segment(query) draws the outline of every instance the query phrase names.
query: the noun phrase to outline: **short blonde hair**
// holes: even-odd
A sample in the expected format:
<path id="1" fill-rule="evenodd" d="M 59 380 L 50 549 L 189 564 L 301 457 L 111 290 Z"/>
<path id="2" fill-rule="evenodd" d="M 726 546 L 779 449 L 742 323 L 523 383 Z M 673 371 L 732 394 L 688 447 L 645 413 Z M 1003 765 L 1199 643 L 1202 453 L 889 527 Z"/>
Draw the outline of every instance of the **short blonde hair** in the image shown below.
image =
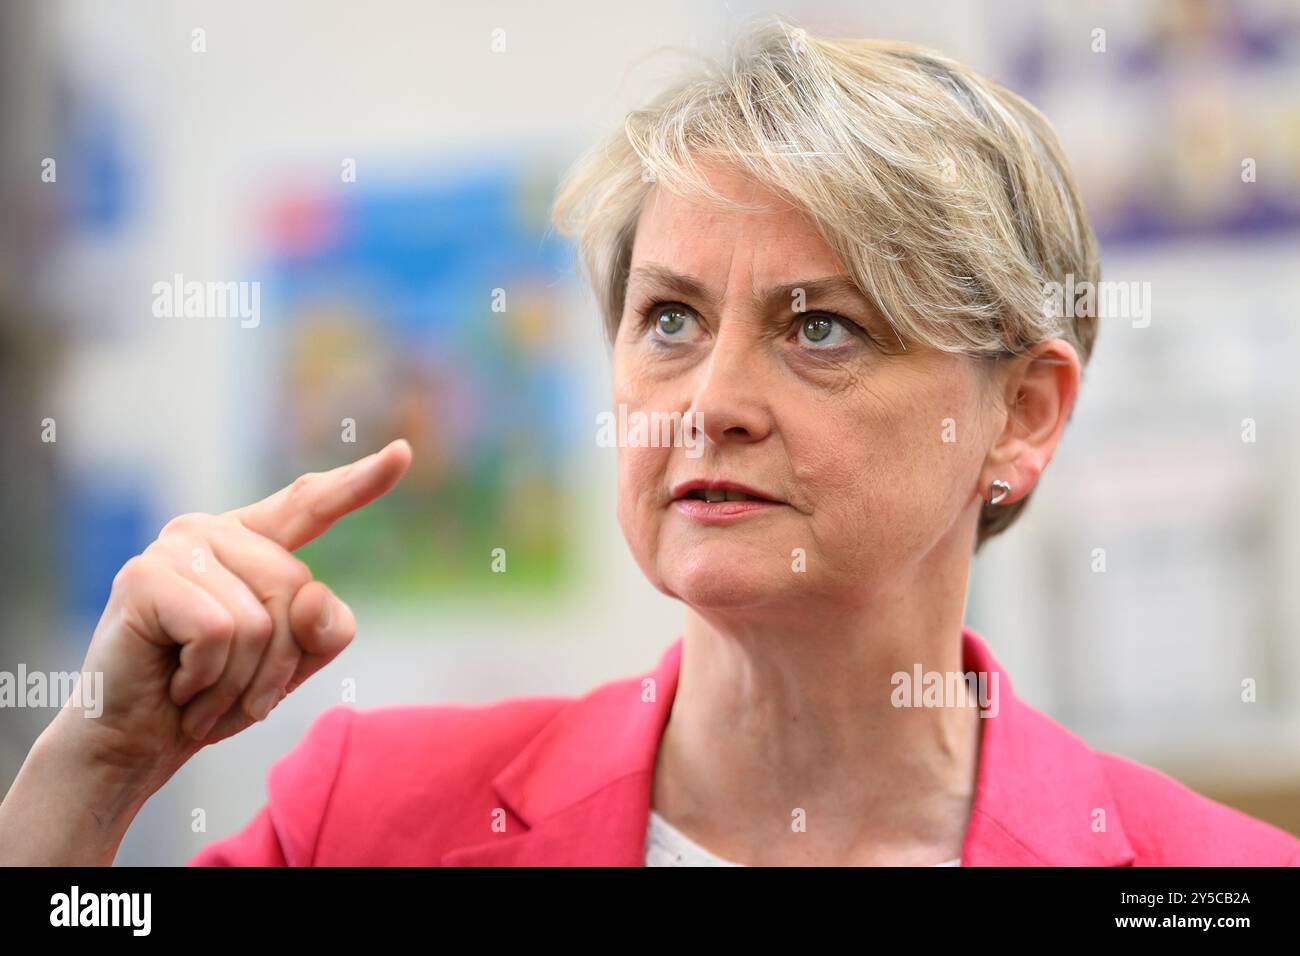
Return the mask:
<path id="1" fill-rule="evenodd" d="M 759 22 L 740 38 L 728 64 L 712 65 L 661 94 L 647 107 L 630 113 L 619 130 L 577 162 L 561 184 L 551 215 L 559 232 L 578 237 L 580 256 L 613 340 L 622 314 L 636 225 L 644 199 L 653 185 L 734 205 L 710 188 L 700 161 L 720 159 L 787 197 L 807 213 L 858 287 L 875 304 L 905 350 L 907 340 L 950 352 L 990 358 L 1018 355 L 1037 342 L 1058 337 L 1072 344 L 1085 367 L 1096 336 L 1096 315 L 1044 307 L 1052 283 L 1096 283 L 1101 275 L 1097 243 L 1062 148 L 1048 121 L 1022 97 L 935 51 L 899 41 L 821 38 L 776 19 Z M 1013 523 L 1029 496 L 1009 506 L 984 506 L 975 548 Z"/>

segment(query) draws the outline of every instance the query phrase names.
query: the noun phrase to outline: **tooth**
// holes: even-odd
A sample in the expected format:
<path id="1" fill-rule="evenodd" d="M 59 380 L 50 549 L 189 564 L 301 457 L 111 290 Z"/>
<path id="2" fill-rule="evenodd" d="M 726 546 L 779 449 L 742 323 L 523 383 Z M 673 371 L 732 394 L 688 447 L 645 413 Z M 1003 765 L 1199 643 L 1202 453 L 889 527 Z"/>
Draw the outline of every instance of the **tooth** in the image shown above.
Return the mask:
<path id="1" fill-rule="evenodd" d="M 731 501 L 740 501 L 749 500 L 749 496 L 747 494 L 736 491 L 728 490 L 726 494 L 726 500 Z"/>
<path id="2" fill-rule="evenodd" d="M 709 502 L 719 502 L 727 500 L 727 493 L 721 490 L 707 489 L 704 492 L 705 500 Z"/>

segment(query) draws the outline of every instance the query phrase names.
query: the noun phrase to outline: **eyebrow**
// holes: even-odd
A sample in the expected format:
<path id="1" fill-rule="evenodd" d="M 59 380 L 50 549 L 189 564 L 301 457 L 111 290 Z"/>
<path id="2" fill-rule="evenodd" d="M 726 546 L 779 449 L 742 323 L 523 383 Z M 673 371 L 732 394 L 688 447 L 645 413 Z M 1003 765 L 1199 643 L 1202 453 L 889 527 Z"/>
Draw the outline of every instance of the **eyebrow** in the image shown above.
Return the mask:
<path id="1" fill-rule="evenodd" d="M 755 304 L 790 302 L 801 289 L 806 300 L 840 298 L 849 298 L 860 307 L 874 312 L 873 304 L 847 276 L 833 275 L 772 286 L 753 295 Z M 664 266 L 651 263 L 635 267 L 629 271 L 629 282 L 638 281 L 657 285 L 684 297 L 697 300 L 715 308 L 719 305 L 718 297 L 698 278 L 677 272 Z"/>

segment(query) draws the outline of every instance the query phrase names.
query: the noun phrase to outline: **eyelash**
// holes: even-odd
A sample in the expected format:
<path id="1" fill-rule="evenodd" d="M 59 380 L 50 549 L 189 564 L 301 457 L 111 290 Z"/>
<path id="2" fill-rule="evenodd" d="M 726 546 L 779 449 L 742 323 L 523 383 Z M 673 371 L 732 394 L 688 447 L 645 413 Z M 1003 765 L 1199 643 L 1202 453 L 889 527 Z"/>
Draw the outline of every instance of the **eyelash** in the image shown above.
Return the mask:
<path id="1" fill-rule="evenodd" d="M 678 308 L 688 312 L 698 320 L 698 314 L 689 306 L 678 301 L 662 300 L 652 300 L 635 311 L 639 318 L 638 330 L 643 334 L 651 331 L 651 327 L 661 311 L 668 308 Z M 798 333 L 797 327 L 810 318 L 819 317 L 826 317 L 840 324 L 845 330 L 870 344 L 874 341 L 869 332 L 855 321 L 832 311 L 820 309 L 803 313 L 796 324 L 795 337 Z M 835 348 L 809 350 L 828 353 L 836 351 Z M 665 344 L 655 336 L 655 341 L 662 345 Z"/>

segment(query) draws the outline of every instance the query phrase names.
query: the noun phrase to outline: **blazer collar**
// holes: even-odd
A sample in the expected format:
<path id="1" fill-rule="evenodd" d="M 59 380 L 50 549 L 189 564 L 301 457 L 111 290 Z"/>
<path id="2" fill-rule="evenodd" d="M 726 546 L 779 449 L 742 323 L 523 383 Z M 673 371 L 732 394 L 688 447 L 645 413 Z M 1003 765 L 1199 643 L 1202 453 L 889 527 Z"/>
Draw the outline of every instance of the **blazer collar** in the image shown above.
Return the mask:
<path id="1" fill-rule="evenodd" d="M 522 830 L 444 853 L 442 865 L 642 865 L 657 750 L 675 695 L 683 642 L 679 636 L 662 654 L 656 666 L 643 676 L 610 682 L 567 704 L 492 781 L 498 797 L 524 825 Z M 967 627 L 962 629 L 964 670 L 988 673 L 990 689 L 996 673 L 997 715 L 983 718 L 975 795 L 961 853 L 962 866 L 1070 865 L 1097 866 L 1131 865 L 1135 855 L 1122 827 L 1117 807 L 1093 752 L 1076 735 L 1015 697 L 1010 682 L 980 635 Z"/>
<path id="2" fill-rule="evenodd" d="M 1124 831 L 1117 806 L 1095 753 L 1078 736 L 1017 697 L 1007 676 L 981 636 L 968 627 L 963 628 L 963 665 L 966 672 L 987 673 L 998 680 L 998 713 L 984 719 L 975 796 L 961 854 L 962 866 L 1123 866 L 1132 864 L 1136 855 Z"/>

